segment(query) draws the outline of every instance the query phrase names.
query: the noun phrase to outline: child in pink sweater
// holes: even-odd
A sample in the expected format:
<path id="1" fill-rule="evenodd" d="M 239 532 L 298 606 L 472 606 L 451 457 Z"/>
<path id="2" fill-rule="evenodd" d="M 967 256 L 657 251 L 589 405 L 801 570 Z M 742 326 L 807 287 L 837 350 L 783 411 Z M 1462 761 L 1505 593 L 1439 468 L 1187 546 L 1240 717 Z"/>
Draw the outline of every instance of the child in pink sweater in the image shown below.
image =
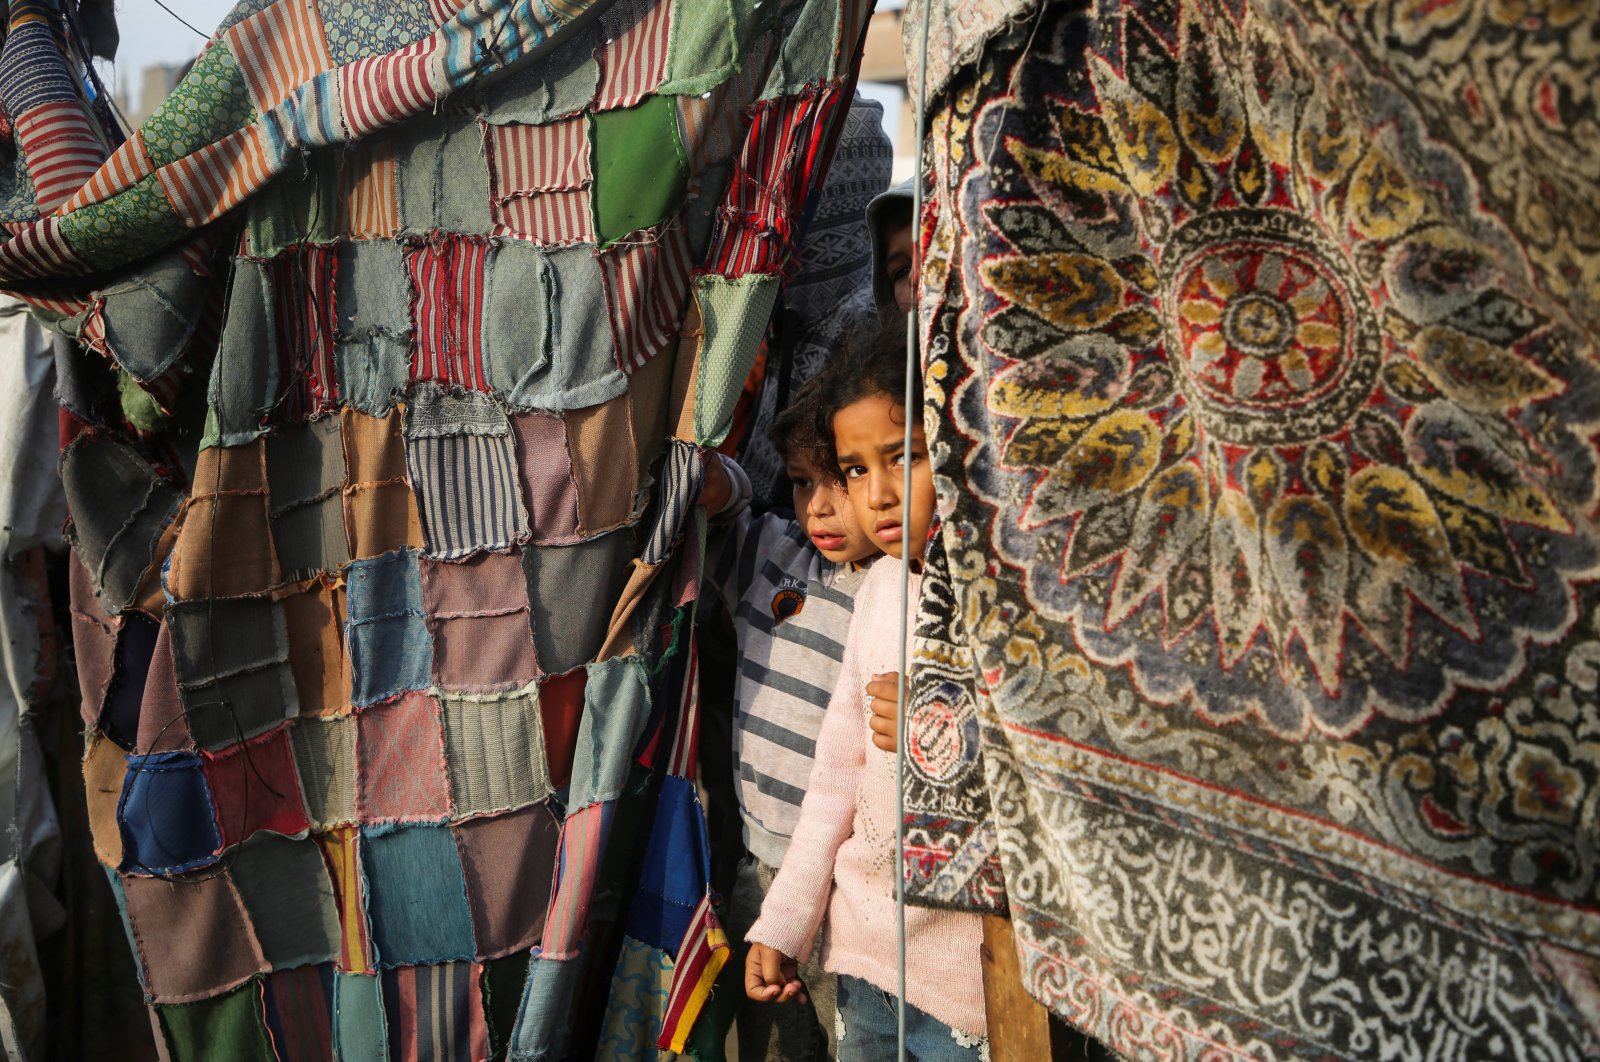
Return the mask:
<path id="1" fill-rule="evenodd" d="M 752 999 L 777 1003 L 803 998 L 795 961 L 805 959 L 825 915 L 821 965 L 838 976 L 839 1062 L 872 1062 L 893 1056 L 896 1042 L 895 995 L 898 989 L 895 875 L 899 873 L 895 756 L 874 746 L 868 686 L 892 699 L 900 618 L 901 564 L 887 560 L 871 567 L 859 588 L 840 673 L 818 737 L 813 771 L 788 853 L 747 937 L 746 992 Z M 913 613 L 920 585 L 917 563 L 926 545 L 935 499 L 922 425 L 914 422 L 911 453 L 904 454 L 904 324 L 888 320 L 856 356 L 836 360 L 819 383 L 818 410 L 859 523 L 880 548 L 896 560 L 908 551 L 913 563 L 909 600 Z M 909 1056 L 927 1062 L 987 1058 L 986 1023 L 980 966 L 981 922 L 977 915 L 919 907 L 906 908 L 907 1044 Z M 911 463 L 912 492 L 904 497 L 905 460 Z"/>

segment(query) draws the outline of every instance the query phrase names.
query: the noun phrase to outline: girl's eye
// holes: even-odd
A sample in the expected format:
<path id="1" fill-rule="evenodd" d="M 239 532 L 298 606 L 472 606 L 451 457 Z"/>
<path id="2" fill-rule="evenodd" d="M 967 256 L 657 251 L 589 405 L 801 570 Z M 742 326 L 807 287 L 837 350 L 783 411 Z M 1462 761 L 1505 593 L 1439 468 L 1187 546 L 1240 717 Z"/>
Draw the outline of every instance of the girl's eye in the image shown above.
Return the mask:
<path id="1" fill-rule="evenodd" d="M 792 478 L 791 481 L 793 488 L 799 490 L 807 490 L 811 489 L 811 481 L 803 478 Z"/>
<path id="2" fill-rule="evenodd" d="M 856 479 L 866 474 L 866 469 L 862 466 L 856 465 L 844 469 L 845 479 Z"/>

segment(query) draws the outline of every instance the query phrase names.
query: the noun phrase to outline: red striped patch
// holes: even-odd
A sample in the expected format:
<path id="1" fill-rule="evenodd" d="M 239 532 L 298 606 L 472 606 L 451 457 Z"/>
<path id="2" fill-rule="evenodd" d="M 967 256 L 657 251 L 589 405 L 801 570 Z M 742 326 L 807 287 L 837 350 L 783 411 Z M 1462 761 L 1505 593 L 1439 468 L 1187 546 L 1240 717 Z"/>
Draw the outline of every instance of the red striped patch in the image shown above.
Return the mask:
<path id="1" fill-rule="evenodd" d="M 484 133 L 490 172 L 491 215 L 495 235 L 510 235 L 547 246 L 597 242 L 591 196 L 593 177 L 587 119 L 581 116 L 541 126 L 514 124 L 485 126 Z"/>
<path id="2" fill-rule="evenodd" d="M 50 213 L 80 190 L 98 171 L 105 159 L 105 151 L 83 110 L 76 101 L 57 101 L 33 107 L 14 120 L 15 136 L 25 157 L 40 214 Z"/>
<path id="3" fill-rule="evenodd" d="M 413 346 L 410 380 L 430 380 L 483 392 L 489 391 L 483 361 L 482 340 L 486 262 L 490 244 L 486 237 L 440 233 L 407 249 L 406 258 L 413 291 Z"/>
<path id="4" fill-rule="evenodd" d="M 340 68 L 337 82 L 344 123 L 351 140 L 357 140 L 401 119 L 430 108 L 440 96 L 431 78 L 435 40 L 427 38 L 385 55 L 359 60 Z"/>
<path id="5" fill-rule="evenodd" d="M 0 275 L 17 278 L 30 278 L 71 273 L 87 266 L 73 251 L 61 232 L 59 218 L 49 217 L 19 228 L 10 240 L 0 243 Z"/>
<path id="6" fill-rule="evenodd" d="M 306 244 L 286 251 L 268 263 L 279 365 L 279 395 L 277 419 L 286 422 L 298 421 L 338 407 L 338 380 L 334 352 L 336 247 L 326 244 Z"/>
<path id="7" fill-rule="evenodd" d="M 601 18 L 606 41 L 598 53 L 601 74 L 594 106 L 597 111 L 633 106 L 655 90 L 664 80 L 672 9 L 676 0 L 628 0 L 613 7 Z"/>
<path id="8" fill-rule="evenodd" d="M 687 236 L 681 222 L 672 222 L 640 234 L 641 241 L 615 244 L 599 254 L 618 366 L 630 375 L 678 339 L 694 263 L 690 259 Z"/>

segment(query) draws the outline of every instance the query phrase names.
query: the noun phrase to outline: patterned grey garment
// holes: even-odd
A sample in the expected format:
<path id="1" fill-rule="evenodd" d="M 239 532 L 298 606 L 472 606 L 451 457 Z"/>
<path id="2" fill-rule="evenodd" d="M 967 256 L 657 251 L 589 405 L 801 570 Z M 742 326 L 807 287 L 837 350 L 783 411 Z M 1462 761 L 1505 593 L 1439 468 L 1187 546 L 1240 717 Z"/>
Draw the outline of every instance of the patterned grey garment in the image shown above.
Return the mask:
<path id="1" fill-rule="evenodd" d="M 758 504 L 783 503 L 783 462 L 766 437 L 783 396 L 794 392 L 818 371 L 849 326 L 875 311 L 870 293 L 871 243 L 864 215 L 870 201 L 888 186 L 892 168 L 892 147 L 882 127 L 882 105 L 857 96 L 852 104 L 814 214 L 799 252 L 800 270 L 787 285 L 782 329 L 787 335 L 771 359 L 753 429 L 738 459 L 751 477 Z M 784 362 L 788 364 L 788 387 L 784 386 Z"/>
<path id="2" fill-rule="evenodd" d="M 768 866 L 781 866 L 810 776 L 816 740 L 839 670 L 856 592 L 865 570 L 840 568 L 821 557 L 795 522 L 770 513 L 726 530 L 727 538 L 714 546 L 712 589 L 733 611 L 741 664 L 735 695 L 733 752 L 746 849 Z"/>

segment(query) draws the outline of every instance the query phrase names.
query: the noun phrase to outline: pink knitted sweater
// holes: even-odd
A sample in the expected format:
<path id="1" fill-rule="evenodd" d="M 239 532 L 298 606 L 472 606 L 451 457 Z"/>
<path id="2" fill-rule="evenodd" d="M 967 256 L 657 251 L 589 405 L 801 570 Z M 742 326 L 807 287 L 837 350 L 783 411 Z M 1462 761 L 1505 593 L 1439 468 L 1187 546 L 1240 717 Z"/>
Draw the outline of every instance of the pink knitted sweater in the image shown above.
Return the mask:
<path id="1" fill-rule="evenodd" d="M 888 992 L 897 991 L 895 894 L 896 854 L 896 788 L 894 756 L 871 745 L 865 687 L 872 674 L 896 671 L 900 564 L 891 557 L 870 567 L 858 591 L 838 680 L 818 736 L 814 766 L 790 847 L 747 939 L 767 945 L 799 960 L 807 959 L 817 928 L 827 914 L 821 963 L 826 971 L 858 977 Z M 972 1035 L 987 1035 L 980 963 L 981 925 L 978 915 L 910 906 L 906 910 L 908 1002 L 958 1031 Z M 911 601 L 916 602 L 921 577 L 912 576 Z"/>

